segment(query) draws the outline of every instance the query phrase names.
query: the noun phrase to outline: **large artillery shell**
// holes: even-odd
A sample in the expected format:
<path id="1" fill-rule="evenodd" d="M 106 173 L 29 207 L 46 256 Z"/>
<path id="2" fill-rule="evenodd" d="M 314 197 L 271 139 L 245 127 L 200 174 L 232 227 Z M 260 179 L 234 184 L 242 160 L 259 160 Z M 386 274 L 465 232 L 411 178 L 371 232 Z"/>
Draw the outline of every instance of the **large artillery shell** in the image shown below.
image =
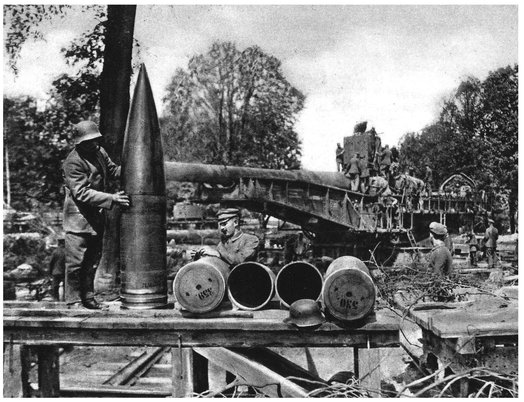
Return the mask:
<path id="1" fill-rule="evenodd" d="M 274 293 L 275 275 L 269 268 L 262 264 L 255 262 L 244 262 L 234 267 L 229 274 L 228 283 L 228 296 L 233 305 L 244 310 L 257 310 L 262 308 L 268 304 L 273 297 Z"/>
<path id="2" fill-rule="evenodd" d="M 277 295 L 286 308 L 294 302 L 301 299 L 306 299 L 319 300 L 322 289 L 322 283 L 323 279 L 321 274 L 315 266 L 304 261 L 295 261 L 284 266 L 277 274 L 275 287 Z"/>
<path id="3" fill-rule="evenodd" d="M 375 303 L 376 293 L 375 287 L 372 279 L 366 266 L 362 261 L 355 257 L 349 256 L 342 256 L 333 261 L 328 268 L 326 272 L 322 293 L 322 301 L 325 308 L 333 317 L 343 321 L 354 321 L 363 318 L 372 311 Z"/>
<path id="4" fill-rule="evenodd" d="M 123 189 L 130 198 L 130 207 L 122 209 L 120 226 L 121 260 L 121 295 L 123 299 L 122 306 L 126 308 L 138 309 L 159 308 L 164 307 L 167 303 L 166 238 L 166 193 L 162 145 L 158 120 L 151 88 L 144 65 L 141 65 L 128 118 L 123 147 L 121 180 Z"/>
<path id="5" fill-rule="evenodd" d="M 201 258 L 182 267 L 176 275 L 173 286 L 173 292 L 178 303 L 185 309 L 193 313 L 203 313 L 211 311 L 220 305 L 224 298 L 226 291 L 227 281 L 229 273 L 229 265 L 217 257 L 206 256 Z"/>

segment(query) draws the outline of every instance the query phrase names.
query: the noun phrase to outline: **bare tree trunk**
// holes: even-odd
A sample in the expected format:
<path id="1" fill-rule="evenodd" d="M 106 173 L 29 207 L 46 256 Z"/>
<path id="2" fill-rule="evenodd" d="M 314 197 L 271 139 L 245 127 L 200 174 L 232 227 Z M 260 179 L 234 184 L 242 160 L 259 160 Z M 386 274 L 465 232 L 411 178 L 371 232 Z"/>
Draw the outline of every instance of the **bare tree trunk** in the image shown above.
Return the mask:
<path id="1" fill-rule="evenodd" d="M 105 141 L 105 146 L 111 158 L 115 163 L 120 164 L 122 147 L 130 101 L 130 82 L 132 71 L 132 64 L 131 66 L 136 5 L 108 5 L 103 70 L 101 76 L 100 101 L 101 114 L 100 125 Z M 119 238 L 119 223 L 120 213 L 119 208 L 112 208 L 109 212 L 104 234 L 102 255 L 95 279 L 95 291 L 100 295 L 105 295 L 107 300 L 118 295 L 119 287 L 118 279 L 119 269 Z"/>

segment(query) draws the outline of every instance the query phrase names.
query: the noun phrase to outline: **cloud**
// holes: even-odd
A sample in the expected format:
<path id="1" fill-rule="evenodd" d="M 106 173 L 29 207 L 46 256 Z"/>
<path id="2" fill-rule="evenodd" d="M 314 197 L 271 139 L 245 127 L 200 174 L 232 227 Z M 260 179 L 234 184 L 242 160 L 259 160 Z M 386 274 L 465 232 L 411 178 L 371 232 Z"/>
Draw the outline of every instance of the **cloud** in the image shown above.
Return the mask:
<path id="1" fill-rule="evenodd" d="M 76 35 L 72 30 L 60 30 L 50 32 L 44 37 L 45 41 L 28 41 L 22 48 L 19 61 L 17 65 L 19 73 L 16 77 L 4 62 L 4 95 L 14 96 L 22 94 L 32 96 L 38 98 L 46 98 L 52 82 L 58 74 L 65 73 L 73 73 L 76 69 L 65 64 L 64 58 L 60 51 L 63 47 L 67 46 Z"/>

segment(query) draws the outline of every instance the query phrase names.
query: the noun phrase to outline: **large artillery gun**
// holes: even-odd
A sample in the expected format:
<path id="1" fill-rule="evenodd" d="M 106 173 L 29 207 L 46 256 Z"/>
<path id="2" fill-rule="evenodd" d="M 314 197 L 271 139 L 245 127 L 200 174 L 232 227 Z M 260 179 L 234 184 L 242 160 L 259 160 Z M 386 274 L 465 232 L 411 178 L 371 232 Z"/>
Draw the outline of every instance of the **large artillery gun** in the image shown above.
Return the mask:
<path id="1" fill-rule="evenodd" d="M 190 182 L 195 184 L 193 192 L 186 198 L 193 202 L 232 205 L 271 216 L 298 225 L 311 237 L 314 254 L 329 256 L 335 258 L 341 255 L 352 255 L 365 259 L 369 259 L 369 252 L 379 245 L 381 249 L 416 246 L 416 242 L 428 236 L 428 226 L 431 221 L 439 221 L 447 224 L 451 231 L 457 231 L 460 226 L 473 224 L 479 201 L 472 197 L 462 198 L 439 193 L 428 197 L 419 197 L 416 204 L 403 193 L 393 193 L 385 197 L 380 190 L 365 194 L 349 190 L 349 179 L 341 172 L 319 172 L 304 170 L 281 170 L 189 163 L 165 162 L 166 181 Z M 392 206 L 386 200 L 396 200 Z"/>

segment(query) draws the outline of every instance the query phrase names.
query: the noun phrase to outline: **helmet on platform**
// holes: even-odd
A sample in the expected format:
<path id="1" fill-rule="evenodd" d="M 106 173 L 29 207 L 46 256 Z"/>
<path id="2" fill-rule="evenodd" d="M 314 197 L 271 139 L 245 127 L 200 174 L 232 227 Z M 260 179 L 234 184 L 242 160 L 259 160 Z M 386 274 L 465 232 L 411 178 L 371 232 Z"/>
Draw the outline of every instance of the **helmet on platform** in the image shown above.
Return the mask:
<path id="1" fill-rule="evenodd" d="M 315 327 L 320 325 L 325 322 L 325 319 L 321 312 L 319 304 L 315 300 L 309 299 L 301 299 L 292 303 L 289 308 L 289 317 L 284 319 L 284 323 L 289 323 L 301 328 Z"/>
<path id="2" fill-rule="evenodd" d="M 81 121 L 74 126 L 76 130 L 74 141 L 75 145 L 80 143 L 86 141 L 102 137 L 102 135 L 99 130 L 97 124 L 92 121 L 86 120 Z"/>

